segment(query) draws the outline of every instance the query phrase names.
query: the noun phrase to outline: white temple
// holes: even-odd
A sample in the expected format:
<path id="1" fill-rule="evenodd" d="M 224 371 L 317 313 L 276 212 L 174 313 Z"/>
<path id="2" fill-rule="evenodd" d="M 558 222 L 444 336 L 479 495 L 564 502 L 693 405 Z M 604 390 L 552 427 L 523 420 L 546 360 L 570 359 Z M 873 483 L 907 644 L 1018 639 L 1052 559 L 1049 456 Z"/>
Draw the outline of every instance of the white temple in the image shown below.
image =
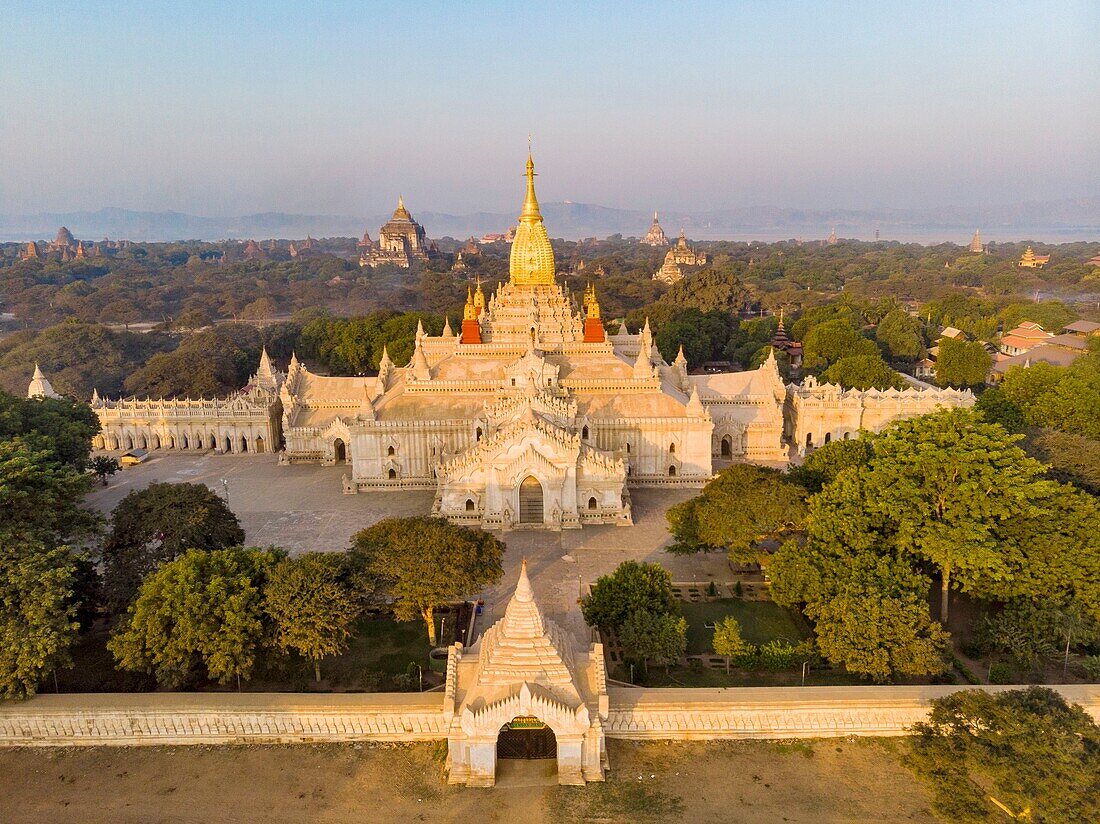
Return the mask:
<path id="1" fill-rule="evenodd" d="M 344 464 L 344 492 L 434 489 L 433 513 L 457 523 L 491 529 L 534 527 L 557 529 L 593 524 L 631 524 L 630 488 L 649 486 L 701 486 L 713 476 L 717 463 L 734 460 L 786 464 L 792 446 L 801 450 L 944 406 L 972 405 L 970 392 L 917 388 L 881 393 L 807 384 L 785 387 L 773 354 L 755 371 L 690 375 L 682 351 L 669 365 L 657 350 L 648 322 L 638 333 L 605 334 L 596 292 L 589 288 L 580 307 L 556 280 L 554 255 L 535 194 L 533 161 L 528 157 L 526 194 L 510 256 L 510 278 L 487 300 L 479 285 L 469 290 L 461 329 L 432 336 L 419 327 L 410 363 L 399 368 L 384 351 L 377 376 L 337 377 L 314 374 L 294 356 L 285 375 L 275 370 L 265 351 L 247 387 L 224 399 L 91 399 L 103 429 L 92 445 L 109 450 L 134 448 L 279 453 L 280 463 Z M 39 395 L 53 391 L 38 369 L 29 391 Z"/>

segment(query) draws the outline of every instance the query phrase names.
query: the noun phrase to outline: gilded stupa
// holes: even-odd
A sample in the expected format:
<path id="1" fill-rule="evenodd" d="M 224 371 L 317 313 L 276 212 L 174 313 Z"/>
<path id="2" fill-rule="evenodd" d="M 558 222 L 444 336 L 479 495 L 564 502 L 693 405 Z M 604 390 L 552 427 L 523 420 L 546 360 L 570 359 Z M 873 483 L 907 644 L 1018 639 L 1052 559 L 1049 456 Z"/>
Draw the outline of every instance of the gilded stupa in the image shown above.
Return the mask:
<path id="1" fill-rule="evenodd" d="M 553 285 L 555 274 L 554 258 L 551 245 L 538 204 L 534 186 L 534 163 L 529 151 L 526 169 L 527 185 L 526 195 L 510 254 L 510 281 L 516 285 Z"/>

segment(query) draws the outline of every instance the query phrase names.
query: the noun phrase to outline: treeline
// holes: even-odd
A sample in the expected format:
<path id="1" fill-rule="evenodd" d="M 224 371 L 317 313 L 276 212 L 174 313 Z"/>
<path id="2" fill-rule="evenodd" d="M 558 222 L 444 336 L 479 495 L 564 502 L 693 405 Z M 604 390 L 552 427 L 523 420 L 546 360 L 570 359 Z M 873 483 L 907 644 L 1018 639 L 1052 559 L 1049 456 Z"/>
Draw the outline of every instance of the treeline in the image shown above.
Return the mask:
<path id="1" fill-rule="evenodd" d="M 356 620 L 368 610 L 392 613 L 401 620 L 423 619 L 430 643 L 436 643 L 434 610 L 500 581 L 504 546 L 493 536 L 433 518 L 388 519 L 357 533 L 347 554 L 308 553 L 292 559 L 278 548 L 248 548 L 239 521 L 223 499 L 202 484 L 156 483 L 126 496 L 106 520 L 84 507 L 84 500 L 101 472 L 90 459 L 90 440 L 100 427 L 87 405 L 51 398 L 19 399 L 0 392 L 0 644 L 0 699 L 32 696 L 49 676 L 72 665 L 74 644 L 91 631 L 110 631 L 109 649 L 119 670 L 148 675 L 159 685 L 172 688 L 248 680 L 261 663 L 296 657 L 308 663 L 319 680 L 322 660 L 347 650 Z"/>
<path id="2" fill-rule="evenodd" d="M 787 474 L 744 464 L 724 470 L 699 496 L 668 510 L 676 552 L 722 550 L 738 563 L 760 562 L 766 570 L 777 604 L 800 608 L 813 625 L 818 650 L 829 661 L 882 681 L 897 675 L 941 674 L 949 665 L 949 602 L 958 590 L 988 606 L 983 626 L 970 628 L 979 638 L 974 653 L 1008 657 L 1017 677 L 1029 677 L 1056 649 L 1066 656 L 1075 648 L 1091 677 L 1100 677 L 1100 637 L 1100 501 L 1075 487 L 1049 478 L 1049 468 L 1025 453 L 1016 436 L 972 410 L 952 410 L 898 422 L 879 434 L 825 445 Z M 940 591 L 938 621 L 929 614 L 928 593 L 933 586 Z"/>

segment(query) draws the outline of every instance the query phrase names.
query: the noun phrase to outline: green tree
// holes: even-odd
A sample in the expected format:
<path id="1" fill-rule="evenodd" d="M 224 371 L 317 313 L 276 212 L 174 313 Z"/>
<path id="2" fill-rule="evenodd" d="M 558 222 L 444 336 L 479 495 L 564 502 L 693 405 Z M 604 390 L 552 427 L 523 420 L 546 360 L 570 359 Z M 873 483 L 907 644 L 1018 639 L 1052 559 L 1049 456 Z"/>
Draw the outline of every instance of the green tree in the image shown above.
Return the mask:
<path id="1" fill-rule="evenodd" d="M 107 642 L 120 668 L 154 674 L 159 684 L 177 689 L 200 672 L 222 684 L 249 678 L 265 634 L 263 588 L 272 569 L 284 556 L 280 550 L 234 547 L 212 551 L 190 550 L 163 565 L 143 582 L 132 605 Z"/>
<path id="2" fill-rule="evenodd" d="M 654 613 L 647 610 L 639 610 L 630 614 L 618 633 L 624 652 L 628 658 L 642 662 L 647 673 L 649 662 L 667 668 L 681 658 L 686 650 L 686 639 L 687 623 L 684 618 L 665 613 Z"/>
<path id="3" fill-rule="evenodd" d="M 727 676 L 729 673 L 731 659 L 742 657 L 749 654 L 753 651 L 753 645 L 743 639 L 740 624 L 732 615 L 728 615 L 720 622 L 716 624 L 713 638 L 712 647 L 715 654 L 725 658 Z"/>
<path id="4" fill-rule="evenodd" d="M 788 470 L 788 477 L 790 481 L 804 487 L 811 494 L 819 492 L 825 484 L 831 482 L 845 469 L 862 467 L 868 463 L 872 455 L 872 437 L 865 433 L 854 439 L 833 441 L 814 450 L 797 466 L 791 466 Z"/>
<path id="5" fill-rule="evenodd" d="M 59 463 L 54 453 L 45 446 L 44 439 L 33 434 L 0 441 L 0 525 L 20 537 L 34 536 L 52 543 L 62 543 L 70 539 L 86 536 L 93 532 L 98 522 L 96 516 L 81 506 L 83 497 L 91 487 L 91 477 L 67 464 Z"/>
<path id="6" fill-rule="evenodd" d="M 836 384 L 846 388 L 852 388 L 864 390 L 873 388 L 882 390 L 891 389 L 904 389 L 907 385 L 905 380 L 885 363 L 879 355 L 859 355 L 848 357 L 842 357 L 822 372 L 820 378 L 822 382 Z"/>
<path id="7" fill-rule="evenodd" d="M 334 555 L 314 552 L 280 562 L 271 572 L 264 590 L 264 608 L 273 625 L 275 647 L 284 652 L 295 651 L 312 662 L 316 682 L 321 680 L 320 661 L 327 656 L 342 654 L 347 648 L 353 622 L 360 611 L 341 577 L 341 559 Z"/>
<path id="8" fill-rule="evenodd" d="M 948 339 L 940 340 L 936 362 L 936 373 L 937 381 L 941 386 L 964 387 L 977 387 L 983 385 L 992 366 L 992 358 L 981 343 Z"/>
<path id="9" fill-rule="evenodd" d="M 499 581 L 503 575 L 502 561 L 505 545 L 487 532 L 454 525 L 434 517 L 387 518 L 353 536 L 351 549 L 354 562 L 380 582 L 393 598 L 393 611 L 399 620 L 424 619 L 431 645 L 438 643 L 433 610 L 444 604 L 466 598 Z"/>
<path id="10" fill-rule="evenodd" d="M 1100 441 L 1052 429 L 1039 429 L 1029 431 L 1022 445 L 1027 452 L 1048 467 L 1048 476 L 1063 483 L 1070 483 L 1095 496 L 1100 496 Z M 988 390 L 982 397 L 989 394 Z"/>
<path id="11" fill-rule="evenodd" d="M 98 418 L 88 405 L 61 398 L 38 398 L 22 399 L 0 392 L 0 440 L 20 437 L 37 440 L 37 446 L 50 451 L 57 462 L 79 471 L 86 469 L 91 447 L 91 440 L 100 430 Z"/>
<path id="12" fill-rule="evenodd" d="M 782 606 L 804 605 L 805 614 L 813 623 L 819 649 L 826 660 L 881 681 L 896 673 L 927 675 L 944 671 L 943 654 L 948 636 L 939 624 L 930 619 L 925 598 L 928 581 L 903 559 L 879 554 L 858 533 L 859 525 L 855 525 L 855 539 L 847 546 L 814 525 L 808 543 L 787 542 L 772 559 L 768 569 L 774 601 Z"/>
<path id="13" fill-rule="evenodd" d="M 104 486 L 108 486 L 108 478 L 112 475 L 120 471 L 121 467 L 117 459 L 109 456 L 97 455 L 90 460 L 89 467 L 92 473 Z"/>
<path id="14" fill-rule="evenodd" d="M 873 514 L 889 523 L 899 550 L 931 563 L 941 574 L 940 622 L 947 623 L 949 592 L 954 575 L 961 588 L 982 596 L 988 581 L 1007 577 L 1019 557 L 1020 545 L 1000 526 L 1013 519 L 1035 513 L 1034 499 L 1045 491 L 1042 465 L 1028 456 L 1016 445 L 1021 437 L 1007 434 L 999 425 L 987 423 L 973 410 L 957 409 L 897 422 L 874 439 L 874 456 L 867 475 L 865 504 Z"/>
<path id="15" fill-rule="evenodd" d="M 888 312 L 876 326 L 876 339 L 889 359 L 896 361 L 917 361 L 925 355 L 925 348 L 920 321 L 899 308 Z"/>
<path id="16" fill-rule="evenodd" d="M 203 484 L 156 482 L 143 489 L 129 493 L 114 509 L 110 519 L 110 532 L 102 548 L 104 586 L 109 606 L 116 612 L 125 608 L 146 576 L 160 565 L 191 549 L 211 551 L 241 544 L 246 538 L 237 518 L 222 498 Z"/>
<path id="17" fill-rule="evenodd" d="M 667 513 L 670 529 L 676 541 L 668 550 L 674 552 L 693 552 L 724 549 L 735 562 L 749 563 L 756 561 L 759 555 L 757 544 L 764 539 L 778 537 L 799 529 L 805 514 L 805 490 L 789 482 L 778 471 L 748 464 L 735 464 L 725 469 L 705 486 L 700 495 L 670 508 Z"/>
<path id="18" fill-rule="evenodd" d="M 929 721 L 916 724 L 907 763 L 932 791 L 934 809 L 945 819 L 956 822 L 983 822 L 1002 819 L 1003 815 L 1048 824 L 1068 824 L 1100 820 L 1100 728 L 1080 706 L 1068 704 L 1056 691 L 1038 687 L 992 694 L 978 690 L 961 691 L 933 700 Z"/>
<path id="19" fill-rule="evenodd" d="M 617 631 L 631 614 L 639 611 L 659 615 L 679 613 L 673 597 L 670 573 L 658 564 L 641 563 L 636 561 L 622 562 L 610 575 L 601 576 L 592 587 L 588 595 L 582 600 L 581 609 L 587 624 L 604 630 Z"/>
<path id="20" fill-rule="evenodd" d="M 55 547 L 37 538 L 18 534 L 5 526 L 0 533 L 0 698 L 20 698 L 33 695 L 45 673 L 70 663 L 69 651 L 77 635 L 76 606 L 71 598 L 76 574 L 76 558 L 67 546 Z"/>
<path id="21" fill-rule="evenodd" d="M 822 322 L 808 330 L 803 341 L 803 368 L 816 371 L 827 368 L 841 359 L 862 355 L 869 356 L 878 356 L 878 349 L 873 342 L 862 336 L 856 328 L 846 319 L 838 319 Z"/>

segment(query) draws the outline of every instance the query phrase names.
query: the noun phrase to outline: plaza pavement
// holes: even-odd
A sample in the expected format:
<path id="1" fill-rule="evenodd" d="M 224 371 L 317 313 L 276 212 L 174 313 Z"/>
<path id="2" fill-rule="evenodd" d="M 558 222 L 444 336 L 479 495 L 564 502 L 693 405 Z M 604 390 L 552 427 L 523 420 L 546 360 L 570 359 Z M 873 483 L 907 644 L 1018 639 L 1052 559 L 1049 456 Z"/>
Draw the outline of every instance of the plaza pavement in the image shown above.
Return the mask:
<path id="1" fill-rule="evenodd" d="M 348 471 L 345 466 L 279 465 L 275 455 L 223 455 L 212 452 L 194 453 L 153 452 L 147 462 L 115 474 L 107 488 L 98 487 L 88 498 L 90 504 L 106 514 L 128 493 L 158 481 L 203 483 L 223 497 L 228 492 L 230 506 L 240 520 L 249 545 L 277 545 L 294 554 L 310 551 L 344 551 L 354 533 L 385 517 L 428 514 L 435 493 L 427 491 L 378 492 L 343 495 L 340 477 Z M 591 637 L 576 604 L 582 589 L 626 560 L 658 562 L 670 570 L 675 581 L 728 580 L 728 562 L 722 554 L 679 556 L 662 551 L 670 540 L 665 513 L 668 507 L 695 494 L 696 490 L 632 489 L 634 527 L 601 526 L 562 531 L 520 530 L 494 534 L 506 543 L 503 582 L 481 594 L 486 603 L 481 629 L 501 616 L 517 579 L 520 562 L 526 557 L 533 586 L 546 615 L 572 631 L 583 644 Z"/>

